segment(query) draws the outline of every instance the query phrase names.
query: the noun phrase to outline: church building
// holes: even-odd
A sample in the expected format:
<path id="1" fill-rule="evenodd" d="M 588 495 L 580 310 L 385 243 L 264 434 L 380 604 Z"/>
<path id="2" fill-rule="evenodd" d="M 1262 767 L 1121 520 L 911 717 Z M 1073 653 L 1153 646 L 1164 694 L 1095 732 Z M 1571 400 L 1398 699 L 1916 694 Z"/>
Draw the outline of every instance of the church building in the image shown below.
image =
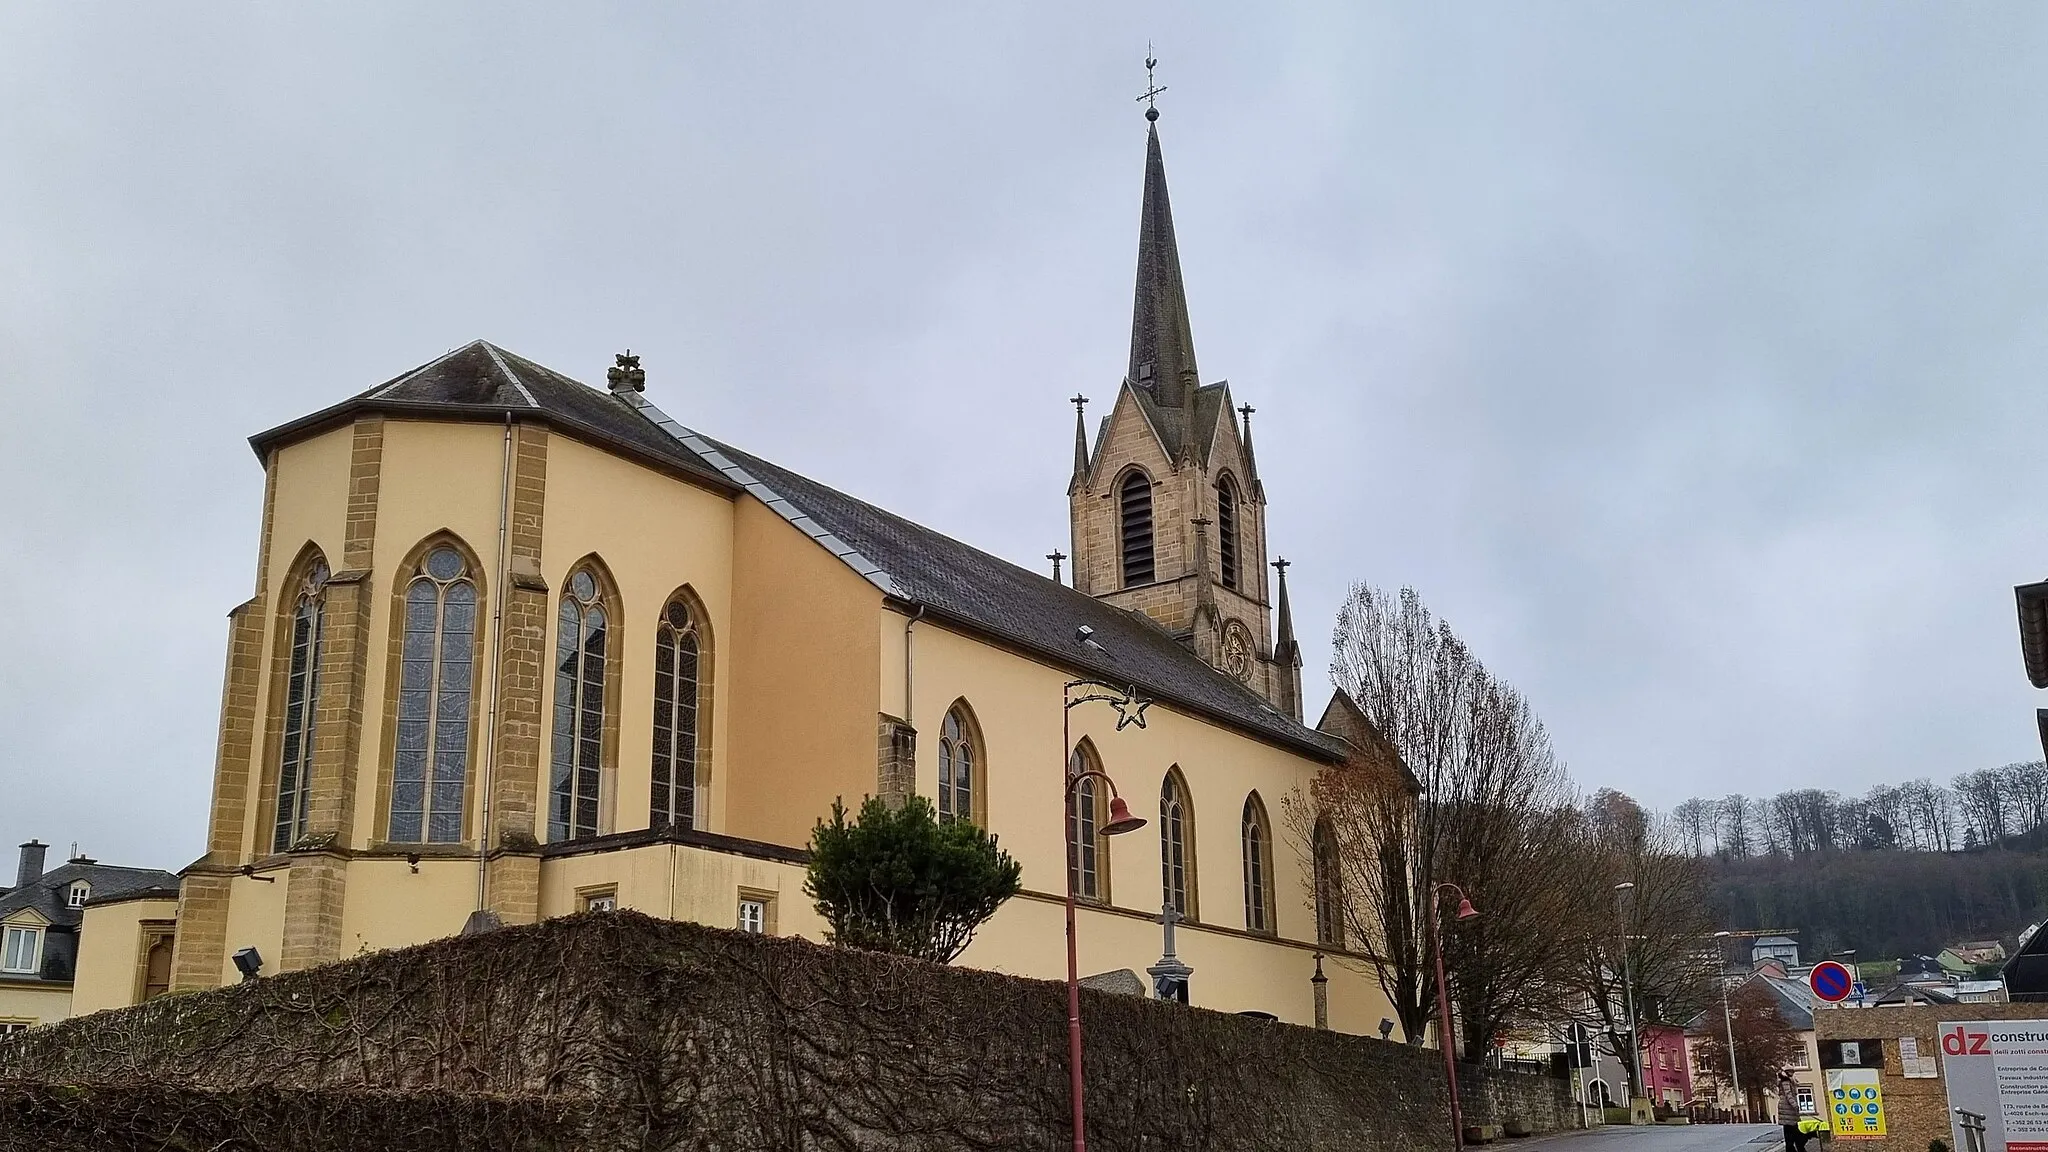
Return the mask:
<path id="1" fill-rule="evenodd" d="M 1070 584 L 981 551 L 700 432 L 632 356 L 620 356 L 601 389 L 480 340 L 250 440 L 266 476 L 252 597 L 232 610 L 206 851 L 151 906 L 85 911 L 86 946 L 119 953 L 145 924 L 172 936 L 171 991 L 235 982 L 259 958 L 269 974 L 480 928 L 615 907 L 751 931 L 825 938 L 824 924 L 802 892 L 806 843 L 836 798 L 928 796 L 942 819 L 981 823 L 1023 864 L 1024 892 L 991 919 L 958 963 L 1033 977 L 1063 978 L 1065 886 L 1078 891 L 1081 972 L 1143 971 L 1161 958 L 1163 908 L 1173 908 L 1194 1004 L 1312 1024 L 1321 972 L 1330 1026 L 1370 1034 L 1389 1015 L 1368 942 L 1345 936 L 1333 845 L 1285 811 L 1327 769 L 1400 775 L 1346 698 L 1309 727 L 1283 563 L 1272 558 L 1248 407 L 1199 373 L 1154 112 L 1149 114 L 1129 362 L 1108 411 L 1091 430 L 1076 396 Z M 1104 836 L 1111 791 L 1091 777 L 1064 806 L 1068 772 L 1099 769 L 1147 826 Z M 1140 728 L 1100 700 L 1064 708 L 1091 680 L 1153 701 Z M 128 984 L 80 993 L 95 1008 L 133 1002 Z"/>

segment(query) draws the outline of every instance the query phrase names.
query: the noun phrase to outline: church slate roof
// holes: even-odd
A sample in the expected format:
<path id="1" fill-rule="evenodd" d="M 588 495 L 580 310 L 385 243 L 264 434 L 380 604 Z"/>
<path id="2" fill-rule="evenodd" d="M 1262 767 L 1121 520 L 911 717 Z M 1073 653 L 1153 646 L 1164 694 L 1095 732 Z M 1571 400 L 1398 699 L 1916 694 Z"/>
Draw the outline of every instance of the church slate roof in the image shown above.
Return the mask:
<path id="1" fill-rule="evenodd" d="M 998 641 L 1040 656 L 1051 663 L 1119 684 L 1134 684 L 1144 693 L 1327 761 L 1346 754 L 1344 742 L 1298 723 L 1245 686 L 1206 663 L 1150 619 L 1105 602 L 728 445 L 719 449 L 887 573 L 901 598 Z M 1106 651 L 1099 654 L 1077 643 L 1074 632 L 1086 624 Z"/>
<path id="2" fill-rule="evenodd" d="M 727 478 L 612 396 L 483 340 L 473 341 L 343 402 L 251 437 L 250 443 L 260 457 L 274 447 L 325 430 L 366 413 L 431 414 L 444 419 L 453 415 L 498 423 L 509 413 L 516 419 L 540 419 L 576 437 L 686 476 L 693 481 L 728 493 L 738 490 Z"/>
<path id="3" fill-rule="evenodd" d="M 580 436 L 731 494 L 750 491 L 890 594 L 997 642 L 1038 655 L 1057 666 L 1135 686 L 1162 701 L 1332 762 L 1346 754 L 1343 742 L 1293 721 L 1247 687 L 1213 668 L 1143 615 L 1120 609 L 748 453 L 701 436 L 671 421 L 637 395 L 629 402 L 479 339 L 340 404 L 250 438 L 258 454 L 368 412 L 493 420 L 541 418 Z M 1084 649 L 1073 637 L 1078 626 L 1089 625 L 1109 656 Z M 1209 386 L 1211 418 L 1220 410 L 1223 384 Z M 719 455 L 748 474 L 737 477 L 720 464 Z"/>

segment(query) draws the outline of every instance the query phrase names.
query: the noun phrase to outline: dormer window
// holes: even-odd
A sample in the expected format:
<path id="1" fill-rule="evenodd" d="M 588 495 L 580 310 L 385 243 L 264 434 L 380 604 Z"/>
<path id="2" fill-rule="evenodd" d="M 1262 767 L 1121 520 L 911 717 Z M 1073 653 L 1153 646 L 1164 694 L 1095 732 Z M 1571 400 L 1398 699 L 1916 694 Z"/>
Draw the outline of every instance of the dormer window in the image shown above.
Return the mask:
<path id="1" fill-rule="evenodd" d="M 9 925 L 0 930 L 0 972 L 20 974 L 35 974 L 41 971 L 42 930 L 37 927 Z"/>
<path id="2" fill-rule="evenodd" d="M 88 882 L 80 880 L 72 882 L 67 893 L 67 906 L 74 909 L 82 908 L 90 897 L 91 887 Z"/>

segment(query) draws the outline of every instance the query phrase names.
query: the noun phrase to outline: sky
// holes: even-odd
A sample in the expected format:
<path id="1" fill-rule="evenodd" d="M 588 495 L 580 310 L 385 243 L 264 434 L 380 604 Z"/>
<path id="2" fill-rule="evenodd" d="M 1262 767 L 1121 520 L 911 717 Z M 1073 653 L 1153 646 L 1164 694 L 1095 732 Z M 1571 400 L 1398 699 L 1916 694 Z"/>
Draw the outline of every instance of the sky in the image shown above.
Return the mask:
<path id="1" fill-rule="evenodd" d="M 17 606 L 0 648 L 0 845 L 35 837 L 118 863 L 178 868 L 202 852 L 229 610 L 252 592 L 263 473 L 245 440 L 480 337 L 596 384 L 618 350 L 643 354 L 650 398 L 681 421 L 1027 566 L 1066 541 L 1073 393 L 1112 400 L 1127 357 L 1144 134 L 1144 51 L 1156 45 L 1165 155 L 1200 364 L 1259 410 L 1254 423 L 1275 549 L 1288 557 L 1313 716 L 1327 692 L 1328 628 L 1349 585 L 1411 586 L 1537 707 L 1577 781 L 1666 807 L 1689 796 L 1813 786 L 1843 791 L 2040 757 L 2010 588 L 2048 575 L 2036 446 L 2048 425 L 2046 9 L 2034 4 L 1048 3 L 1024 5 L 10 5 L 0 8 L 0 554 Z"/>

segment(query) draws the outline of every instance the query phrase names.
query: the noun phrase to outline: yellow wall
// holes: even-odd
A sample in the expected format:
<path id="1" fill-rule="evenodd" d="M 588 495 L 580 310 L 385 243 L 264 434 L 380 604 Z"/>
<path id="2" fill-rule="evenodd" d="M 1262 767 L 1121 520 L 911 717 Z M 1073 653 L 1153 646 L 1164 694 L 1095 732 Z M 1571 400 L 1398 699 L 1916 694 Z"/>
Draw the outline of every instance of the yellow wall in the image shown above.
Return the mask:
<path id="1" fill-rule="evenodd" d="M 1190 985 L 1193 1004 L 1222 1011 L 1262 1011 L 1300 1025 L 1313 1025 L 1313 951 L 1185 925 L 1176 932 L 1176 953 L 1195 970 Z M 1066 970 L 1063 902 L 1022 896 L 1007 903 L 956 962 L 961 965 L 1042 979 L 1064 980 Z M 1145 969 L 1160 958 L 1162 929 L 1145 917 L 1085 908 L 1078 911 L 1076 929 L 1078 968 L 1083 976 L 1128 968 L 1149 986 Z M 1325 959 L 1324 972 L 1329 981 L 1329 1022 L 1332 1029 L 1366 1035 L 1376 1034 L 1379 1020 L 1394 1016 L 1374 974 L 1354 964 Z"/>
<path id="2" fill-rule="evenodd" d="M 222 984 L 238 983 L 242 977 L 232 962 L 232 955 L 244 947 L 255 947 L 263 959 L 265 973 L 277 972 L 283 956 L 282 944 L 284 896 L 287 885 L 287 868 L 278 866 L 257 873 L 255 877 L 237 876 L 231 881 L 225 946 L 220 978 Z M 274 877 L 275 883 L 265 883 L 259 877 Z"/>
<path id="3" fill-rule="evenodd" d="M 177 898 L 140 899 L 87 907 L 83 912 L 72 1000 L 72 1014 L 81 1015 L 105 1009 L 129 1006 L 136 1002 L 142 945 L 142 921 L 175 921 L 178 908 Z"/>
<path id="4" fill-rule="evenodd" d="M 41 1025 L 69 1017 L 72 994 L 70 987 L 45 988 L 33 987 L 21 984 L 0 983 L 0 1020 L 12 1021 L 27 1020 Z"/>
<path id="5" fill-rule="evenodd" d="M 488 689 L 492 608 L 502 591 L 496 570 L 505 432 L 503 425 L 385 420 L 376 529 L 373 541 L 362 719 L 353 843 L 360 846 L 382 838 L 385 813 L 380 811 L 379 776 L 387 761 L 387 692 L 393 690 L 390 648 L 397 609 L 393 595 L 403 575 L 400 568 L 423 539 L 439 532 L 450 532 L 472 551 L 482 570 L 476 574 L 484 596 L 478 622 L 483 660 L 477 665 L 481 688 Z M 482 764 L 482 731 L 489 709 L 480 690 L 471 729 L 478 734 L 472 765 Z M 480 774 L 473 769 L 470 802 L 473 828 Z M 357 947 L 353 938 L 344 938 L 344 955 Z"/>
<path id="6" fill-rule="evenodd" d="M 825 927 L 802 892 L 804 868 L 786 863 L 679 845 L 654 845 L 554 858 L 542 862 L 541 915 L 560 916 L 584 911 L 583 896 L 595 889 L 614 888 L 620 906 L 660 917 L 698 922 L 717 927 L 735 928 L 740 889 L 773 896 L 775 933 L 823 941 Z"/>
<path id="7" fill-rule="evenodd" d="M 558 604 L 572 566 L 589 554 L 600 556 L 619 588 L 614 635 L 623 641 L 623 663 L 618 666 L 619 739 L 616 760 L 608 768 L 599 827 L 605 832 L 647 828 L 652 747 L 654 653 L 658 616 L 671 593 L 687 583 L 706 607 L 714 648 L 712 712 L 707 721 L 713 741 L 707 790 L 699 790 L 698 827 L 720 830 L 725 787 L 721 734 L 729 721 L 727 655 L 737 644 L 732 636 L 733 502 L 724 495 L 651 470 L 559 435 L 550 436 L 541 570 Z M 544 677 L 543 721 L 551 733 L 553 679 Z M 556 639 L 552 613 L 545 650 L 551 663 Z M 541 795 L 544 811 L 548 787 L 545 743 Z M 536 831 L 545 840 L 545 824 Z"/>
<path id="8" fill-rule="evenodd" d="M 853 806 L 876 791 L 880 652 L 876 619 L 881 603 L 880 591 L 766 506 L 750 497 L 736 502 L 733 616 L 736 641 L 727 647 L 730 749 L 725 833 L 752 839 L 801 847 L 837 795 Z"/>
<path id="9" fill-rule="evenodd" d="M 264 628 L 256 715 L 267 718 L 273 694 L 282 689 L 271 674 L 278 636 L 278 606 L 292 565 L 309 541 L 319 548 L 332 571 L 340 568 L 354 428 L 346 425 L 277 450 L 269 554 L 263 559 L 269 586 L 258 591 Z M 275 771 L 263 733 L 260 729 L 253 745 L 252 775 L 243 836 L 243 860 L 267 853 L 269 820 L 258 810 L 264 773 Z"/>
<path id="10" fill-rule="evenodd" d="M 476 903 L 477 864 L 474 857 L 422 858 L 417 874 L 403 857 L 358 857 L 349 862 L 340 951 L 343 958 L 368 952 L 407 946 L 459 933 Z"/>
<path id="11" fill-rule="evenodd" d="M 1306 788 L 1321 763 L 1156 704 L 1146 712 L 1147 727 L 1115 731 L 1117 712 L 1109 704 L 1084 704 L 1071 712 L 1073 740 L 1090 737 L 1105 770 L 1146 828 L 1109 840 L 1111 902 L 1156 916 L 1162 903 L 1158 817 L 1161 786 L 1168 768 L 1177 764 L 1186 780 L 1193 814 L 1196 918 L 1236 930 L 1245 928 L 1240 827 L 1246 797 L 1255 788 L 1264 802 L 1274 842 L 1271 854 L 1278 930 L 1281 937 L 1313 942 L 1314 924 L 1307 865 L 1286 835 L 1283 801 L 1296 787 Z M 983 731 L 988 827 L 1024 866 L 1025 888 L 1063 896 L 1065 857 L 1063 790 L 1066 754 L 1061 745 L 1062 689 L 1070 673 L 1015 655 L 928 622 L 918 624 L 914 649 L 919 792 L 930 797 L 936 789 L 939 724 L 955 699 L 966 699 Z"/>

